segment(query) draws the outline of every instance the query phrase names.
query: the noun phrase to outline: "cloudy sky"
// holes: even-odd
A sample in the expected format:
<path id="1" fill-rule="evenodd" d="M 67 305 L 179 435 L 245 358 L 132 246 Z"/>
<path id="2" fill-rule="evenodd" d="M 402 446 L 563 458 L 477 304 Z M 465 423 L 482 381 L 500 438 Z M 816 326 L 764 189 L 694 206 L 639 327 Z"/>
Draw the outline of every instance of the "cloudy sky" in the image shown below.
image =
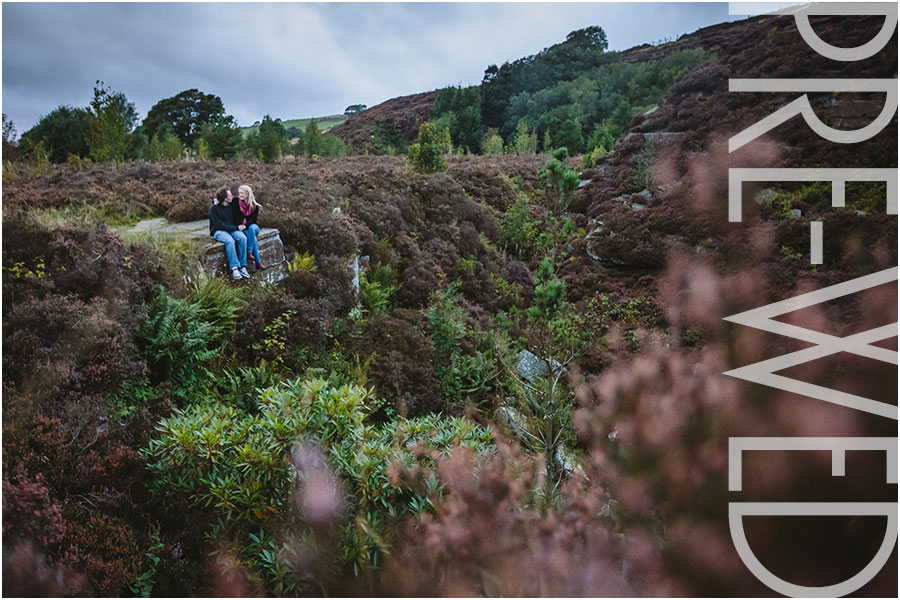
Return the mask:
<path id="1" fill-rule="evenodd" d="M 234 115 L 241 125 L 250 125 L 267 113 L 285 119 L 341 113 L 350 104 L 363 103 L 372 106 L 393 97 L 458 84 L 478 84 L 487 65 L 514 60 L 564 40 L 568 32 L 595 24 L 604 28 L 614 51 L 675 36 L 730 19 L 726 3 L 583 3 L 561 4 L 523 3 L 359 3 L 302 4 L 174 3 L 3 3 L 2 8 L 2 108 L 21 134 L 58 105 L 88 106 L 95 80 L 99 79 L 134 102 L 142 120 L 153 103 L 193 87 L 222 97 L 227 113 Z"/>

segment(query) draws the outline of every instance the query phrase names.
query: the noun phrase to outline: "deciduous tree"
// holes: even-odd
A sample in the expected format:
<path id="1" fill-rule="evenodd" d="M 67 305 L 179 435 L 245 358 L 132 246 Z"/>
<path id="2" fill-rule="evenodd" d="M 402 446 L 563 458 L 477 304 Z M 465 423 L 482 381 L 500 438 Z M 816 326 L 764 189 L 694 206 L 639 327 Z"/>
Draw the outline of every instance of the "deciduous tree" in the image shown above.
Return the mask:
<path id="1" fill-rule="evenodd" d="M 148 137 L 152 138 L 163 123 L 170 123 L 174 132 L 185 146 L 192 146 L 194 142 L 201 134 L 202 125 L 209 123 L 214 123 L 225 115 L 224 107 L 221 98 L 215 95 L 203 93 L 196 89 L 188 89 L 172 97 L 161 100 L 152 107 L 142 124 L 144 131 Z"/>
<path id="2" fill-rule="evenodd" d="M 129 139 L 137 120 L 137 114 L 134 104 L 128 101 L 124 93 L 120 92 L 114 92 L 102 82 L 97 80 L 94 89 L 94 95 L 89 107 L 90 154 L 97 162 L 120 161 L 125 158 L 129 143 Z"/>

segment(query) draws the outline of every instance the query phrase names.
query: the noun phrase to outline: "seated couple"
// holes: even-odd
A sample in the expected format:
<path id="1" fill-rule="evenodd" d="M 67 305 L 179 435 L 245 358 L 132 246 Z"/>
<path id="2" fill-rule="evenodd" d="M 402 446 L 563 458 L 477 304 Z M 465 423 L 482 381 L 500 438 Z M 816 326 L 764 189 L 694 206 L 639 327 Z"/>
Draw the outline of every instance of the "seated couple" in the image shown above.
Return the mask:
<path id="1" fill-rule="evenodd" d="M 251 278 L 247 269 L 248 259 L 253 259 L 257 269 L 262 269 L 257 239 L 260 230 L 257 221 L 261 206 L 256 202 L 252 189 L 246 185 L 241 185 L 237 191 L 238 200 L 234 201 L 232 190 L 224 186 L 217 191 L 209 210 L 210 235 L 220 242 L 225 243 L 226 255 L 233 279 Z"/>

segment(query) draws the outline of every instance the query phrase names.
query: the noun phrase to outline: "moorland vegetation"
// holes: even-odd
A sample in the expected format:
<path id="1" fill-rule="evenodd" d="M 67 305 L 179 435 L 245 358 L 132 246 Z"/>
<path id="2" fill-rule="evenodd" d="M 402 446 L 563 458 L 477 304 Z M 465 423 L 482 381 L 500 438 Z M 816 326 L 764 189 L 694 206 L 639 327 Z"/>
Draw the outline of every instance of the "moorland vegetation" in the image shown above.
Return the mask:
<path id="1" fill-rule="evenodd" d="M 736 556 L 728 528 L 727 438 L 734 435 L 897 435 L 884 419 L 738 382 L 720 373 L 795 347 L 723 321 L 724 316 L 897 265 L 897 216 L 886 214 L 884 186 L 851 184 L 844 208 L 832 208 L 827 184 L 749 188 L 743 223 L 727 221 L 727 138 L 789 99 L 729 94 L 728 77 L 790 76 L 837 67 L 806 48 L 790 18 L 765 17 L 708 28 L 667 45 L 609 54 L 600 28 L 589 28 L 538 54 L 489 71 L 480 87 L 432 93 L 432 105 L 392 130 L 384 120 L 374 147 L 356 146 L 351 127 L 372 127 L 365 109 L 324 137 L 312 122 L 290 150 L 277 120 L 265 119 L 246 140 L 213 96 L 189 93 L 177 101 L 207 103 L 210 123 L 161 122 L 148 140 L 124 96 L 99 85 L 89 109 L 58 108 L 16 145 L 4 121 L 3 220 L 3 592 L 9 595 L 553 595 L 761 595 L 769 593 Z M 127 226 L 153 216 L 181 222 L 204 218 L 214 188 L 233 181 L 249 182 L 265 208 L 264 225 L 279 228 L 289 259 L 288 277 L 272 287 L 193 277 L 197 249 L 174 237 L 126 234 Z M 787 577 L 854 574 L 881 540 L 882 529 L 863 520 L 848 522 L 837 545 L 808 523 L 759 525 L 753 548 Z M 896 166 L 896 120 L 877 137 L 847 149 L 816 139 L 801 122 L 787 122 L 741 160 L 768 166 Z M 761 498 L 834 497 L 830 458 L 810 453 L 791 462 L 747 459 L 744 469 Z M 896 315 L 896 287 L 881 286 L 854 300 L 827 304 L 791 317 L 793 323 L 847 334 Z M 825 360 L 794 368 L 793 376 L 869 397 L 895 393 L 896 371 L 870 362 Z M 874 19 L 822 19 L 819 31 L 853 45 L 869 38 Z M 846 474 L 856 492 L 883 498 L 884 464 L 857 463 Z M 896 32 L 887 54 L 853 66 L 853 77 L 887 77 L 896 72 Z M 827 221 L 826 264 L 808 264 L 809 221 Z M 863 593 L 896 595 L 889 571 L 874 579 Z M 815 97 L 817 110 L 839 112 L 842 108 Z M 804 553 L 809 541 L 834 553 Z"/>

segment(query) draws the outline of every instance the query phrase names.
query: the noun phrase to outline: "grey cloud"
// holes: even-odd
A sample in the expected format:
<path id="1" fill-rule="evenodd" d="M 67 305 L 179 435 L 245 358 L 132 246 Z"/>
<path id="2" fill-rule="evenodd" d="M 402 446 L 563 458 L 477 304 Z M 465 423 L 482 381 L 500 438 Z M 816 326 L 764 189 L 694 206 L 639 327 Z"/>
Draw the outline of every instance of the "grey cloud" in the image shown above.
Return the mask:
<path id="1" fill-rule="evenodd" d="M 530 54 L 562 40 L 569 31 L 596 24 L 606 29 L 613 50 L 684 33 L 728 19 L 726 4 L 446 4 L 212 4 L 141 4 L 3 4 L 3 109 L 22 132 L 60 104 L 87 106 L 95 79 L 103 79 L 112 89 L 125 92 L 143 117 L 154 103 L 190 87 L 221 96 L 227 110 L 246 126 L 267 113 L 276 117 L 291 118 L 339 113 L 346 105 L 361 102 L 371 106 L 392 97 L 457 84 L 478 84 L 486 67 Z"/>

